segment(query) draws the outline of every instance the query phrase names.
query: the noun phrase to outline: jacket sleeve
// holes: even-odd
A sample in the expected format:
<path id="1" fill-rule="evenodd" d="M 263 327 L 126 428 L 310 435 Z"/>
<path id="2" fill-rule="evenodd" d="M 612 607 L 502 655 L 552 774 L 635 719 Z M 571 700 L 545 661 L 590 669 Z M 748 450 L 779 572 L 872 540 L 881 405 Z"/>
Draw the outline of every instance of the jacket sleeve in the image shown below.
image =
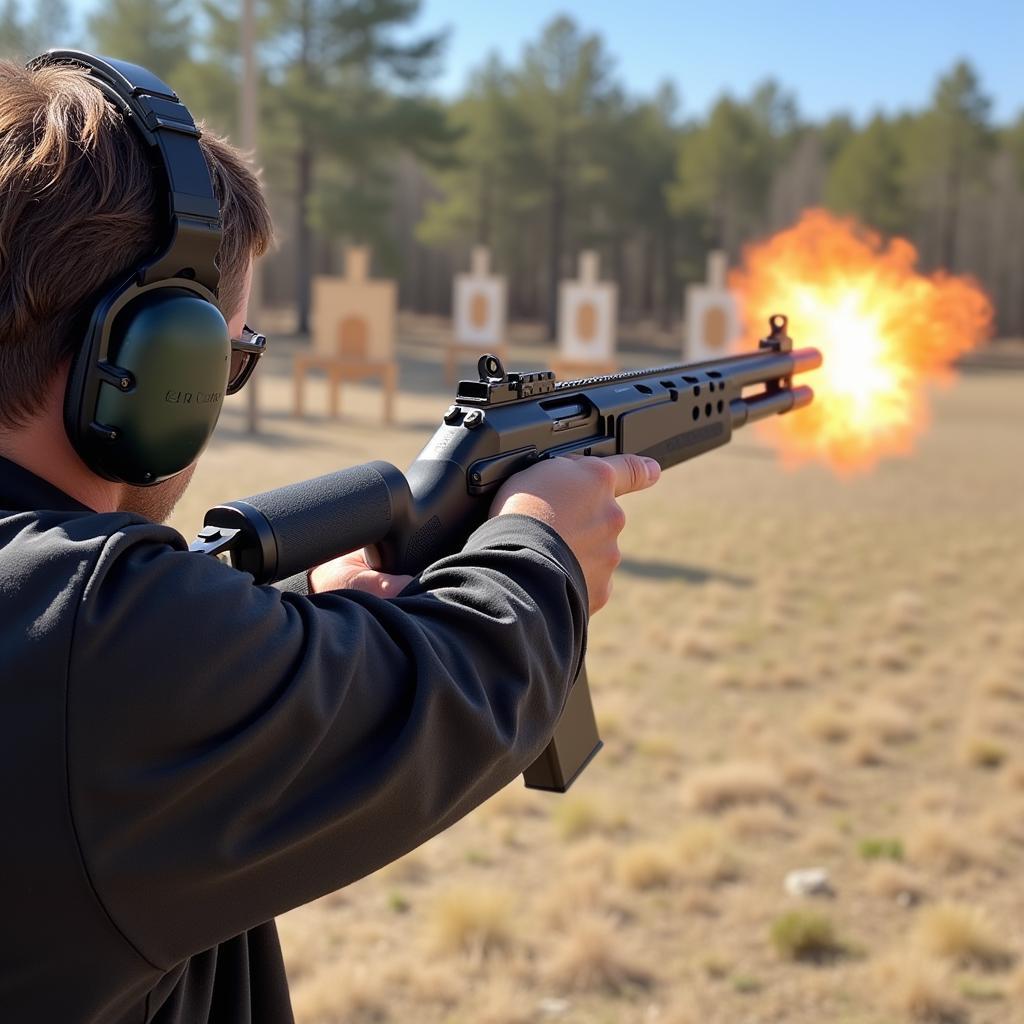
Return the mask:
<path id="1" fill-rule="evenodd" d="M 587 618 L 586 583 L 572 553 L 548 526 L 524 516 L 501 516 L 482 525 L 460 553 L 434 564 L 391 602 L 351 590 L 309 597 L 253 585 L 251 577 L 211 559 L 189 554 L 175 531 L 149 524 L 126 525 L 107 541 L 83 593 L 70 653 L 68 716 L 69 785 L 73 820 L 90 880 L 105 910 L 137 952 L 160 969 L 373 871 L 443 830 L 514 778 L 543 750 L 582 662 Z"/>

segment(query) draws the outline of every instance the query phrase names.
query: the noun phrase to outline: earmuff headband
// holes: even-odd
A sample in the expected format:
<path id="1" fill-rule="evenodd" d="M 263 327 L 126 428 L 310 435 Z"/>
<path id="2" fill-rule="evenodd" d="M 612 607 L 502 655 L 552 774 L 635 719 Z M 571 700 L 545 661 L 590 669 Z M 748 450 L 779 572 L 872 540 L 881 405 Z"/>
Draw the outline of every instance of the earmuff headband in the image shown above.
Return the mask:
<path id="1" fill-rule="evenodd" d="M 71 65 L 85 68 L 96 86 L 115 104 L 152 154 L 152 162 L 164 178 L 169 205 L 167 213 L 169 221 L 168 244 L 154 260 L 138 270 L 140 286 L 164 278 L 194 279 L 216 295 L 218 276 L 215 260 L 221 237 L 220 213 L 205 159 L 198 144 L 200 133 L 188 109 L 181 103 L 172 88 L 145 68 L 126 62 L 71 49 L 52 49 L 29 62 L 31 70 L 54 65 Z"/>

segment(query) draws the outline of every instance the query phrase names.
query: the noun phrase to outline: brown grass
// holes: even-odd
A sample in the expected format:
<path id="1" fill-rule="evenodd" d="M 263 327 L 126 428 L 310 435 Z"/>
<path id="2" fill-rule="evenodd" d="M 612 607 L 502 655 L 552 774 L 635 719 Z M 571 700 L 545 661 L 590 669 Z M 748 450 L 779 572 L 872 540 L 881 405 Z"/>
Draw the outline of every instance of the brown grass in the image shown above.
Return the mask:
<path id="1" fill-rule="evenodd" d="M 617 995 L 630 989 L 650 987 L 654 979 L 649 970 L 639 964 L 625 951 L 620 934 L 620 928 L 613 919 L 604 916 L 586 915 L 575 921 L 569 933 L 559 937 L 547 973 L 548 980 L 563 992 L 593 992 Z"/>
<path id="2" fill-rule="evenodd" d="M 712 885 L 732 881 L 740 876 L 742 867 L 724 828 L 716 822 L 695 822 L 683 828 L 675 837 L 674 846 L 678 856 L 678 869 L 681 877 L 687 880 Z"/>
<path id="3" fill-rule="evenodd" d="M 1024 762 L 1017 761 L 1009 765 L 1003 774 L 1005 783 L 1008 788 L 1015 791 L 1024 791 Z"/>
<path id="4" fill-rule="evenodd" d="M 381 968 L 365 964 L 346 966 L 329 964 L 308 979 L 292 988 L 292 1003 L 296 1019 L 306 1024 L 336 1024 L 340 1021 L 350 1024 L 381 1024 L 391 1019 L 390 1006 L 392 997 L 388 976 Z"/>
<path id="5" fill-rule="evenodd" d="M 892 642 L 883 642 L 874 646 L 868 653 L 868 663 L 871 667 L 888 672 L 902 672 L 910 668 L 912 661 L 906 645 L 902 643 Z"/>
<path id="6" fill-rule="evenodd" d="M 1019 799 L 1010 799 L 1003 803 L 997 804 L 979 814 L 978 823 L 981 830 L 993 839 L 1005 841 L 1024 847 L 1024 808 Z"/>
<path id="7" fill-rule="evenodd" d="M 885 621 L 893 632 L 918 632 L 922 626 L 927 612 L 927 602 L 925 598 L 919 591 L 901 590 L 890 595 L 886 603 L 885 614 Z"/>
<path id="8" fill-rule="evenodd" d="M 998 862 L 989 844 L 965 823 L 948 816 L 921 819 L 909 829 L 906 836 L 905 847 L 908 860 L 918 866 L 952 874 L 980 867 L 990 867 Z"/>
<path id="9" fill-rule="evenodd" d="M 790 839 L 796 834 L 797 827 L 792 817 L 775 804 L 756 804 L 758 805 L 736 807 L 726 813 L 722 820 L 729 835 L 738 840 L 775 839 Z"/>
<path id="10" fill-rule="evenodd" d="M 1010 755 L 1010 751 L 1004 742 L 991 736 L 975 734 L 965 737 L 960 746 L 960 756 L 963 762 L 972 767 L 991 770 L 1001 767 Z"/>
<path id="11" fill-rule="evenodd" d="M 305 978 L 314 972 L 320 964 L 329 959 L 344 938 L 337 923 L 319 904 L 303 913 L 293 912 L 278 917 L 277 925 L 288 968 L 290 978 L 297 980 Z"/>
<path id="12" fill-rule="evenodd" d="M 714 636 L 706 630 L 701 630 L 694 627 L 690 627 L 681 631 L 669 641 L 669 648 L 673 654 L 698 661 L 710 661 L 716 657 L 719 652 L 719 646 Z"/>
<path id="13" fill-rule="evenodd" d="M 564 853 L 565 876 L 576 877 L 582 874 L 594 874 L 602 878 L 610 877 L 620 845 L 608 837 L 601 835 L 593 835 L 569 846 Z"/>
<path id="14" fill-rule="evenodd" d="M 448 1008 L 456 1005 L 462 996 L 465 982 L 465 970 L 463 964 L 447 960 L 443 961 L 433 960 L 417 957 L 405 973 L 412 997 L 419 1003 L 427 1003 L 441 1007 Z"/>
<path id="15" fill-rule="evenodd" d="M 782 777 L 774 765 L 763 762 L 736 761 L 695 770 L 689 774 L 684 783 L 683 797 L 686 805 L 694 809 L 710 813 L 718 813 L 737 806 L 757 804 L 773 804 L 785 810 L 791 809 Z"/>
<path id="16" fill-rule="evenodd" d="M 1000 935 L 990 916 L 979 907 L 946 902 L 921 910 L 914 931 L 915 945 L 927 954 L 947 959 L 963 967 L 975 966 L 990 969 L 1005 968 L 1013 963 L 1015 955 Z"/>
<path id="17" fill-rule="evenodd" d="M 512 981 L 506 978 L 500 977 L 489 982 L 482 992 L 474 992 L 472 1021 L 476 1024 L 533 1024 L 538 1018 L 536 1000 L 525 997 L 523 991 Z"/>
<path id="18" fill-rule="evenodd" d="M 549 929 L 564 931 L 583 913 L 605 916 L 624 922 L 633 916 L 636 906 L 636 898 L 633 892 L 623 888 L 615 877 L 613 866 L 606 871 L 590 870 L 576 873 L 568 869 L 560 872 L 554 877 L 558 880 L 546 889 L 535 910 L 524 919 L 528 929 L 533 928 L 539 919 Z"/>
<path id="19" fill-rule="evenodd" d="M 789 786 L 808 786 L 822 781 L 826 771 L 825 765 L 818 758 L 803 754 L 783 751 L 778 753 L 775 759 L 783 781 Z"/>
<path id="20" fill-rule="evenodd" d="M 428 859 L 422 850 L 415 850 L 380 870 L 380 876 L 390 882 L 397 884 L 420 884 L 426 882 L 430 874 Z"/>
<path id="21" fill-rule="evenodd" d="M 890 861 L 879 861 L 872 863 L 868 871 L 866 883 L 868 891 L 881 898 L 908 906 L 921 901 L 927 893 L 926 884 L 920 874 L 901 864 Z"/>
<path id="22" fill-rule="evenodd" d="M 809 855 L 817 857 L 838 855 L 848 849 L 850 842 L 839 836 L 834 828 L 827 827 L 819 824 L 810 826 L 800 837 L 799 849 Z"/>
<path id="23" fill-rule="evenodd" d="M 867 735 L 884 744 L 906 743 L 917 736 L 917 727 L 913 718 L 907 711 L 892 701 L 884 698 L 872 697 L 864 701 L 858 709 L 857 718 L 860 729 Z"/>
<path id="24" fill-rule="evenodd" d="M 525 788 L 521 779 L 517 779 L 498 792 L 480 808 L 479 813 L 488 816 L 518 818 L 536 816 L 543 816 L 546 812 L 542 794 Z"/>
<path id="25" fill-rule="evenodd" d="M 775 919 L 771 927 L 771 941 L 780 957 L 789 960 L 819 963 L 834 959 L 845 952 L 847 946 L 838 938 L 832 919 L 819 911 L 807 910 L 792 910 Z"/>
<path id="26" fill-rule="evenodd" d="M 851 739 L 845 751 L 847 760 L 852 764 L 862 767 L 880 767 L 886 765 L 888 761 L 885 749 L 873 735 L 865 734 L 858 734 Z"/>
<path id="27" fill-rule="evenodd" d="M 449 954 L 459 953 L 468 955 L 472 960 L 480 960 L 493 953 L 510 948 L 514 939 L 514 902 L 510 893 L 492 888 L 466 886 L 447 891 L 435 904 L 431 917 L 433 948 L 439 952 Z"/>
<path id="28" fill-rule="evenodd" d="M 647 842 L 629 847 L 620 854 L 616 864 L 616 874 L 620 882 L 629 888 L 641 891 L 668 887 L 678 876 L 677 861 L 670 849 L 661 844 Z"/>
<path id="29" fill-rule="evenodd" d="M 1016 968 L 1009 978 L 1007 988 L 1008 994 L 1015 1002 L 1018 1005 L 1024 1004 L 1024 964 Z"/>
<path id="30" fill-rule="evenodd" d="M 1024 702 L 1024 685 L 1019 678 L 1010 676 L 1006 670 L 988 675 L 979 684 L 978 689 L 981 694 L 997 700 L 1015 703 Z"/>
<path id="31" fill-rule="evenodd" d="M 964 1001 L 955 992 L 951 975 L 947 967 L 923 956 L 902 952 L 890 956 L 880 962 L 875 972 L 877 988 L 883 1003 L 916 1024 L 967 1024 L 970 1012 Z"/>
<path id="32" fill-rule="evenodd" d="M 609 803 L 591 794 L 570 794 L 559 801 L 552 811 L 552 818 L 562 839 L 572 841 L 588 836 L 600 833 L 607 834 L 621 831 L 628 825 L 625 816 Z"/>
<path id="33" fill-rule="evenodd" d="M 808 736 L 821 741 L 833 744 L 845 742 L 850 736 L 853 728 L 849 711 L 830 702 L 810 707 L 802 717 L 800 723 L 803 730 Z"/>
<path id="34" fill-rule="evenodd" d="M 727 664 L 716 664 L 709 672 L 709 679 L 713 686 L 723 689 L 743 689 L 747 684 L 747 674 L 735 665 Z"/>

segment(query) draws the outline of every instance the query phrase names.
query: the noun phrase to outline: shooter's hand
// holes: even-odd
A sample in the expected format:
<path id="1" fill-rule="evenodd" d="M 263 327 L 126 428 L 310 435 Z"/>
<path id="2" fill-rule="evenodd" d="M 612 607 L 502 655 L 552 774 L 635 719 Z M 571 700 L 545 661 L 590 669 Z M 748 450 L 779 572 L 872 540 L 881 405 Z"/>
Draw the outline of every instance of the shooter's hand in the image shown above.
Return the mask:
<path id="1" fill-rule="evenodd" d="M 346 554 L 316 567 L 309 573 L 310 589 L 315 593 L 346 589 L 358 590 L 386 598 L 395 597 L 414 577 L 406 575 L 391 575 L 374 570 L 367 565 L 363 551 Z"/>
<path id="2" fill-rule="evenodd" d="M 655 460 L 631 454 L 602 457 L 557 458 L 544 461 L 509 478 L 497 492 L 491 508 L 491 516 L 514 513 L 530 515 L 550 525 L 567 543 L 579 562 L 586 580 L 591 614 L 600 609 L 609 601 L 613 573 L 621 559 L 616 538 L 625 526 L 625 514 L 615 499 L 624 494 L 644 489 L 655 483 L 660 475 L 660 467 Z"/>

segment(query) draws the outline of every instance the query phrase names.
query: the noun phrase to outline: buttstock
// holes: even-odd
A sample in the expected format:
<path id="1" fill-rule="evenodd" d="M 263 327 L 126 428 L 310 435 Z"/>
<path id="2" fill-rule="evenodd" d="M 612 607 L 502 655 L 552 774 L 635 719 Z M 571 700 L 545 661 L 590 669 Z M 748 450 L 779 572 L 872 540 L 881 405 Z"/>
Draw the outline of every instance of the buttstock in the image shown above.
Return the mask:
<path id="1" fill-rule="evenodd" d="M 200 540 L 208 539 L 216 532 L 238 531 L 230 547 L 234 567 L 251 573 L 259 584 L 281 581 L 343 554 L 381 542 L 394 528 L 396 521 L 406 522 L 412 497 L 405 476 L 390 463 L 377 461 L 317 477 L 219 506 L 207 511 Z"/>

